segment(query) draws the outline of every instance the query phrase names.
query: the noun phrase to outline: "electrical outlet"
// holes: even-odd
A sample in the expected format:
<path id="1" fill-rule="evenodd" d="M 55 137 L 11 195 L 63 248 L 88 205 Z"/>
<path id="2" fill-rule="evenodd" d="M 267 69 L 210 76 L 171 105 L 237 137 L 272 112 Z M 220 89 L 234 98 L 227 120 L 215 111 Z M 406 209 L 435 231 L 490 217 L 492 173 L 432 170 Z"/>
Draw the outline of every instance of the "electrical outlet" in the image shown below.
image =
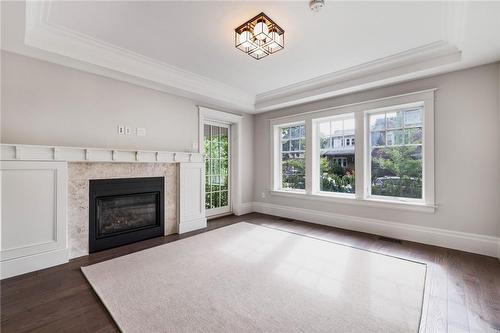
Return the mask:
<path id="1" fill-rule="evenodd" d="M 266 193 L 264 192 L 261 193 L 261 198 L 266 198 Z"/>
<path id="2" fill-rule="evenodd" d="M 124 135 L 125 133 L 125 126 L 121 125 L 118 125 L 118 134 L 120 135 Z"/>
<path id="3" fill-rule="evenodd" d="M 192 142 L 192 151 L 194 152 L 198 151 L 198 143 L 196 142 Z"/>

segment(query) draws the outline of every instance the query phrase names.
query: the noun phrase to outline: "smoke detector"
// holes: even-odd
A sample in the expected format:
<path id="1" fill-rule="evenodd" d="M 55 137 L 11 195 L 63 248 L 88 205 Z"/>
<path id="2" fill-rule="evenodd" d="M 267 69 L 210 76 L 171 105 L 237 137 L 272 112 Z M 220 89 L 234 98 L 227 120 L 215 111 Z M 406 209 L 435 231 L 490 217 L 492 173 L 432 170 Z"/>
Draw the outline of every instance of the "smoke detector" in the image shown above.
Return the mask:
<path id="1" fill-rule="evenodd" d="M 325 6 L 325 0 L 310 0 L 309 2 L 309 6 L 312 11 L 317 12 L 323 7 Z"/>

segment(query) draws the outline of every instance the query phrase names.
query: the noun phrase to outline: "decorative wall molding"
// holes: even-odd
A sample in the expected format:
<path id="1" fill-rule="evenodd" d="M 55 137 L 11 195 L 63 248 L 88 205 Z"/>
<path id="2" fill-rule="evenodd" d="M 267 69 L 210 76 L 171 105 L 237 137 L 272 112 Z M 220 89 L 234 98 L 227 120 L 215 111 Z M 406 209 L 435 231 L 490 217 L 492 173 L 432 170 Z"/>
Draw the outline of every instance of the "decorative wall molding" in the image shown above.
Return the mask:
<path id="1" fill-rule="evenodd" d="M 314 223 L 390 237 L 458 250 L 500 258 L 500 238 L 477 234 L 434 228 L 380 220 L 339 214 L 321 211 L 293 207 L 260 202 L 252 202 L 253 212 L 262 213 Z"/>
<path id="2" fill-rule="evenodd" d="M 203 155 L 199 153 L 158 151 L 103 148 L 70 147 L 58 146 L 28 145 L 18 144 L 1 144 L 1 160 L 29 160 L 52 161 L 85 162 L 145 162 L 150 163 L 154 162 L 171 163 L 176 163 L 203 162 Z"/>
<path id="3" fill-rule="evenodd" d="M 444 41 L 439 41 L 412 49 L 343 70 L 331 73 L 257 95 L 255 108 L 258 113 L 295 104 L 304 103 L 370 88 L 377 86 L 399 82 L 408 75 L 432 68 L 456 62 L 461 59 L 461 51 L 454 46 Z"/>
<path id="4" fill-rule="evenodd" d="M 141 84 L 136 78 L 149 81 L 155 88 L 203 102 L 218 104 L 230 108 L 236 108 L 242 111 L 253 111 L 255 98 L 250 94 L 223 83 L 179 68 L 103 41 L 50 22 L 50 15 L 51 1 L 26 1 L 25 44 L 36 48 L 97 66 L 94 70 L 103 75 L 108 76 L 106 69 L 129 75 L 132 77 L 123 77 L 126 81 L 131 80 L 136 84 Z"/>
<path id="5" fill-rule="evenodd" d="M 3 195 L 1 200 L 2 210 L 2 230 L 3 236 L 0 254 L 1 279 L 68 262 L 67 219 L 67 162 L 13 161 L 2 161 L 0 165 Z"/>
<path id="6" fill-rule="evenodd" d="M 205 195 L 204 191 L 205 175 L 204 169 L 205 165 L 204 161 L 197 163 L 180 163 L 178 166 L 178 183 L 177 187 L 178 193 L 178 198 L 177 202 L 178 206 L 178 230 L 179 234 L 207 227 L 207 220 L 205 214 Z"/>
<path id="7" fill-rule="evenodd" d="M 443 1 L 442 4 L 442 11 L 443 15 L 442 20 L 442 39 L 447 41 L 451 43 L 459 48 L 461 48 L 463 41 L 465 30 L 466 13 L 469 3 L 465 1 Z"/>

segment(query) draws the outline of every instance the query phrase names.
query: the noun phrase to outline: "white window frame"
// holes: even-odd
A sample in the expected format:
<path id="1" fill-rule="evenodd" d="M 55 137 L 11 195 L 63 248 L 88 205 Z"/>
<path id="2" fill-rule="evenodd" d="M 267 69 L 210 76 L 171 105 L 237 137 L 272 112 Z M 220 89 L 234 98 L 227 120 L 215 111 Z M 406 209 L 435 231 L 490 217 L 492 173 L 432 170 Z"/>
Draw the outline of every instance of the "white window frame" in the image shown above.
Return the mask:
<path id="1" fill-rule="evenodd" d="M 398 105 L 366 111 L 365 126 L 366 139 L 365 160 L 368 166 L 365 170 L 365 179 L 366 187 L 365 194 L 366 198 L 381 201 L 389 201 L 426 204 L 426 192 L 425 171 L 424 171 L 426 163 L 425 142 L 426 141 L 425 134 L 426 123 L 425 122 L 425 116 L 426 112 L 424 102 L 416 102 L 402 105 Z M 372 161 L 371 156 L 371 141 L 369 117 L 373 115 L 386 113 L 392 111 L 398 111 L 416 107 L 422 107 L 422 145 L 422 174 L 423 178 L 422 187 L 422 199 L 389 196 L 371 195 L 371 165 Z M 388 131 L 385 128 L 384 131 Z"/>
<path id="2" fill-rule="evenodd" d="M 355 136 L 357 128 L 356 121 L 356 115 L 351 112 L 347 112 L 321 118 L 312 118 L 312 124 L 315 129 L 315 139 L 313 139 L 315 144 L 312 148 L 313 152 L 312 158 L 314 159 L 314 165 L 317 169 L 313 173 L 313 187 L 311 193 L 318 195 L 334 196 L 340 198 L 354 198 L 356 193 L 329 192 L 331 191 L 321 191 L 319 182 L 320 176 L 320 167 L 319 163 L 320 159 L 320 142 L 319 129 L 320 123 L 327 121 L 334 121 L 350 119 L 354 116 L 355 124 Z M 345 134 L 342 135 L 343 140 L 345 140 Z M 333 140 L 330 145 L 333 149 Z M 355 157 L 357 153 L 355 149 Z M 330 127 L 330 134 L 332 130 Z M 348 146 L 342 145 L 344 147 Z M 357 177 L 357 174 L 354 175 Z"/>
<path id="3" fill-rule="evenodd" d="M 434 177 L 434 94 L 436 89 L 422 91 L 319 110 L 283 117 L 270 119 L 271 141 L 271 167 L 272 173 L 271 177 L 270 194 L 306 199 L 366 206 L 384 208 L 429 212 L 435 212 Z M 394 109 L 418 104 L 423 105 L 422 146 L 423 199 L 418 199 L 371 196 L 370 159 L 366 157 L 370 149 L 369 142 L 368 114 L 378 111 Z M 354 113 L 355 121 L 355 171 L 356 183 L 355 195 L 350 194 L 319 191 L 319 137 L 317 122 L 348 113 Z M 306 186 L 306 190 L 284 190 L 279 187 L 281 165 L 279 128 L 298 123 L 305 123 L 306 139 Z"/>
<path id="4" fill-rule="evenodd" d="M 206 217 L 220 216 L 220 215 L 232 213 L 231 186 L 232 188 L 231 179 L 232 174 L 231 170 L 232 168 L 231 161 L 232 163 L 231 154 L 232 149 L 231 144 L 231 125 L 227 123 L 218 121 L 209 120 L 205 120 L 203 125 L 216 126 L 222 128 L 226 128 L 228 132 L 228 163 L 229 161 L 228 170 L 228 205 L 220 207 L 205 209 Z M 206 153 L 204 153 L 204 163 L 206 163 Z M 203 150 L 204 148 L 204 141 L 203 143 Z M 206 182 L 206 176 L 205 179 Z"/>
<path id="5" fill-rule="evenodd" d="M 232 211 L 235 215 L 239 215 L 243 214 L 245 210 L 242 201 L 242 186 L 243 182 L 241 169 L 242 163 L 241 159 L 242 157 L 242 116 L 229 113 L 208 108 L 202 106 L 198 106 L 199 111 L 198 150 L 199 153 L 204 154 L 204 124 L 211 121 L 230 125 L 231 137 L 230 146 L 231 166 L 230 189 L 231 193 L 230 204 Z M 202 187 L 203 207 L 205 207 L 205 166 L 203 166 L 203 180 Z"/>
<path id="6" fill-rule="evenodd" d="M 273 166 L 273 173 L 272 188 L 279 191 L 292 192 L 300 193 L 304 193 L 307 191 L 302 189 L 282 188 L 282 150 L 281 133 L 281 129 L 283 128 L 300 125 L 305 125 L 306 145 L 306 150 L 305 154 L 307 154 L 308 134 L 306 126 L 304 121 L 297 121 L 295 122 L 290 122 L 272 126 L 273 143 L 273 154 L 272 163 L 277 162 L 276 166 Z M 306 162 L 305 169 L 306 174 L 307 174 L 307 162 Z M 307 189 L 307 175 L 306 175 L 306 182 L 305 186 Z M 306 161 L 308 156 L 305 156 Z"/>

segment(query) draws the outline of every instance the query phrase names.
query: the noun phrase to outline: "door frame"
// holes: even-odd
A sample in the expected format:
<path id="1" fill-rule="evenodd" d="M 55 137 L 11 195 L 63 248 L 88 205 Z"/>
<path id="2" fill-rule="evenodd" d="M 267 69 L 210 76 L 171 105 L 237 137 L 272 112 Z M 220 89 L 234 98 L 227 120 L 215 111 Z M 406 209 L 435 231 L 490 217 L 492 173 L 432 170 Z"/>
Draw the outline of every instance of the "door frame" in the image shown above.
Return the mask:
<path id="1" fill-rule="evenodd" d="M 199 153 L 204 155 L 204 126 L 205 122 L 214 122 L 226 124 L 230 126 L 230 168 L 231 172 L 230 177 L 230 189 L 231 199 L 230 199 L 232 211 L 235 215 L 240 215 L 244 213 L 241 200 L 241 183 L 242 185 L 241 170 L 242 122 L 243 117 L 239 115 L 229 113 L 211 109 L 202 106 L 198 106 L 199 110 L 199 125 L 198 148 Z M 202 186 L 203 196 L 203 201 L 205 198 L 205 175 L 204 173 Z M 205 207 L 205 202 L 203 202 L 203 207 Z"/>
<path id="2" fill-rule="evenodd" d="M 207 218 L 228 214 L 232 213 L 231 187 L 232 183 L 231 176 L 232 162 L 231 149 L 232 145 L 231 140 L 231 125 L 225 122 L 216 121 L 212 120 L 205 119 L 203 126 L 207 125 L 227 128 L 228 132 L 228 193 L 228 205 L 221 207 L 206 209 L 205 207 L 205 214 Z M 203 150 L 204 148 L 204 138 L 203 136 Z M 204 156 L 204 163 L 205 161 L 205 153 Z M 206 164 L 204 164 L 205 169 Z"/>

